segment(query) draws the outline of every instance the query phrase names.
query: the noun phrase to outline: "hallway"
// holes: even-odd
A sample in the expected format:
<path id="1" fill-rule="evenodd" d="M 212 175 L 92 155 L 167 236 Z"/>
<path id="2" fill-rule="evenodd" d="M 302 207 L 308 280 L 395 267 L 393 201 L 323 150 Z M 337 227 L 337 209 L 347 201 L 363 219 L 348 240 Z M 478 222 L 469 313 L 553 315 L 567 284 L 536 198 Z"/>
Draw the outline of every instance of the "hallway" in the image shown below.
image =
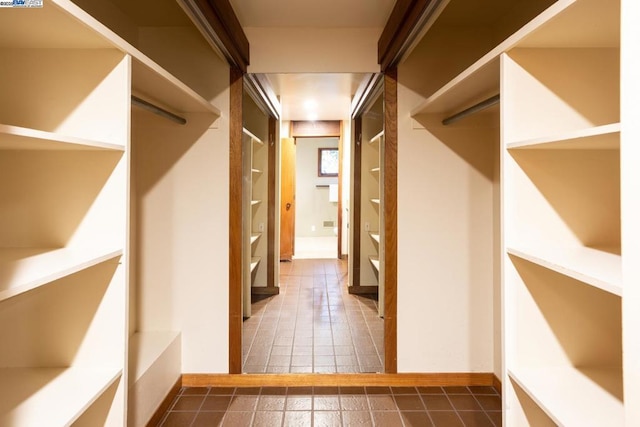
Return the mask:
<path id="1" fill-rule="evenodd" d="M 384 364 L 384 322 L 377 314 L 377 301 L 366 297 L 349 295 L 347 289 L 347 262 L 334 259 L 300 259 L 280 264 L 280 294 L 255 301 L 252 305 L 252 317 L 243 322 L 243 373 L 337 373 L 382 372 Z"/>

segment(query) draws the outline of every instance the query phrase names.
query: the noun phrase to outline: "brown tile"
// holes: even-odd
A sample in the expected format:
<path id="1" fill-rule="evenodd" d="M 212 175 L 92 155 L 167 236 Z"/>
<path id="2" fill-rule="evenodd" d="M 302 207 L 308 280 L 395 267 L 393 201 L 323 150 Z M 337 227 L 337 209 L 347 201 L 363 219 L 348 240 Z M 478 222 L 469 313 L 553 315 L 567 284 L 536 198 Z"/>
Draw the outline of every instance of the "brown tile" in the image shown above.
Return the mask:
<path id="1" fill-rule="evenodd" d="M 448 395 L 449 398 L 454 408 L 459 411 L 461 410 L 465 411 L 472 410 L 481 410 L 481 407 L 473 395 Z"/>
<path id="2" fill-rule="evenodd" d="M 439 411 L 443 410 L 447 411 L 454 410 L 449 400 L 446 395 L 421 395 L 422 399 L 428 411 L 435 410 Z"/>
<path id="3" fill-rule="evenodd" d="M 218 426 L 222 425 L 223 419 L 226 412 L 202 412 L 198 413 L 191 427 L 201 427 Z"/>
<path id="4" fill-rule="evenodd" d="M 497 395 L 499 394 L 495 388 L 491 386 L 468 386 L 469 390 L 474 394 L 487 395 Z"/>
<path id="5" fill-rule="evenodd" d="M 403 427 L 403 423 L 399 413 L 394 411 L 376 411 L 372 413 L 372 417 L 374 422 L 374 426 L 389 427 Z"/>
<path id="6" fill-rule="evenodd" d="M 337 355 L 335 356 L 336 364 L 339 366 L 354 366 L 358 365 L 358 360 L 355 355 L 340 356 L 342 355 Z"/>
<path id="7" fill-rule="evenodd" d="M 491 420 L 484 411 L 461 411 L 457 413 L 462 419 L 466 427 L 494 427 Z"/>
<path id="8" fill-rule="evenodd" d="M 261 387 L 239 387 L 241 388 L 236 388 L 235 395 L 259 395 L 261 391 Z"/>
<path id="9" fill-rule="evenodd" d="M 399 410 L 404 411 L 422 411 L 426 409 L 419 395 L 394 395 L 395 400 Z"/>
<path id="10" fill-rule="evenodd" d="M 196 412 L 169 412 L 165 420 L 161 425 L 163 427 L 189 427 L 193 421 L 196 415 Z"/>
<path id="11" fill-rule="evenodd" d="M 235 391 L 235 387 L 210 387 L 209 391 L 209 395 L 233 395 Z"/>
<path id="12" fill-rule="evenodd" d="M 338 368 L 334 365 L 331 366 L 314 366 L 313 371 L 313 372 L 318 373 L 336 373 Z"/>
<path id="13" fill-rule="evenodd" d="M 236 427 L 241 426 L 250 426 L 253 418 L 254 412 L 227 412 L 225 416 L 223 421 L 222 426 Z"/>
<path id="14" fill-rule="evenodd" d="M 342 410 L 349 411 L 360 411 L 369 410 L 367 398 L 365 395 L 341 395 L 340 398 L 341 406 Z"/>
<path id="15" fill-rule="evenodd" d="M 313 387 L 309 386 L 302 386 L 298 387 L 289 387 L 287 390 L 287 395 L 300 396 L 305 396 L 312 395 L 313 393 Z"/>
<path id="16" fill-rule="evenodd" d="M 398 408 L 395 401 L 391 395 L 369 395 L 368 398 L 369 404 L 372 411 L 378 411 L 391 410 L 396 411 Z"/>
<path id="17" fill-rule="evenodd" d="M 502 425 L 502 412 L 500 411 L 488 411 L 486 412 L 488 416 L 493 422 L 495 427 L 501 427 Z"/>
<path id="18" fill-rule="evenodd" d="M 276 355 L 272 355 L 269 359 L 268 366 L 290 366 L 291 362 L 291 356 L 285 355 L 280 356 Z"/>
<path id="19" fill-rule="evenodd" d="M 293 355 L 291 359 L 291 366 L 311 366 L 313 362 L 313 356 L 311 355 Z"/>
<path id="20" fill-rule="evenodd" d="M 290 368 L 290 372 L 293 373 L 311 373 L 313 372 L 313 368 L 310 366 L 293 366 Z"/>
<path id="21" fill-rule="evenodd" d="M 307 427 L 312 425 L 312 411 L 291 411 L 284 413 L 284 420 L 283 427 Z"/>
<path id="22" fill-rule="evenodd" d="M 226 411 L 228 408 L 231 401 L 232 396 L 214 396 L 208 395 L 204 400 L 200 409 L 202 411 Z"/>
<path id="23" fill-rule="evenodd" d="M 338 389 L 340 390 L 340 394 L 345 395 L 362 395 L 366 394 L 365 387 L 351 386 L 342 386 Z"/>
<path id="24" fill-rule="evenodd" d="M 347 411 L 342 413 L 343 426 L 351 426 L 366 427 L 373 426 L 373 422 L 369 411 Z"/>
<path id="25" fill-rule="evenodd" d="M 313 387 L 313 394 L 316 395 L 338 395 L 339 393 L 339 388 L 336 386 L 321 386 L 317 387 Z"/>
<path id="26" fill-rule="evenodd" d="M 314 355 L 313 357 L 314 365 L 323 366 L 335 366 L 335 356 L 331 355 L 332 356 L 324 355 Z"/>
<path id="27" fill-rule="evenodd" d="M 255 411 L 258 400 L 258 396 L 245 396 L 241 395 L 239 396 L 237 395 L 232 397 L 232 399 L 229 405 L 228 411 L 234 411 L 234 412 L 238 411 L 242 412 L 249 411 Z"/>
<path id="28" fill-rule="evenodd" d="M 486 411 L 500 411 L 502 408 L 502 404 L 501 397 L 497 395 L 475 395 L 476 398 L 480 404 L 482 408 Z"/>
<path id="29" fill-rule="evenodd" d="M 286 395 L 287 393 L 287 388 L 285 387 L 263 387 L 261 393 L 264 397 L 264 395 L 270 396 L 271 395 Z"/>
<path id="30" fill-rule="evenodd" d="M 414 387 L 391 387 L 392 393 L 395 394 L 417 394 L 417 389 Z"/>
<path id="31" fill-rule="evenodd" d="M 342 425 L 339 411 L 314 411 L 313 416 L 313 423 L 314 427 L 339 427 Z"/>
<path id="32" fill-rule="evenodd" d="M 179 396 L 174 405 L 171 409 L 173 411 L 198 411 L 204 400 L 206 396 Z"/>
<path id="33" fill-rule="evenodd" d="M 288 356 L 292 354 L 292 346 L 273 346 L 271 350 L 271 355 L 274 356 L 274 355 L 279 356 Z"/>
<path id="34" fill-rule="evenodd" d="M 430 387 L 417 387 L 418 392 L 421 394 L 444 394 L 444 391 L 442 387 L 432 386 L 428 386 Z"/>
<path id="35" fill-rule="evenodd" d="M 182 391 L 181 395 L 207 395 L 209 391 L 209 387 L 185 387 Z"/>
<path id="36" fill-rule="evenodd" d="M 334 349 L 333 345 L 329 345 L 331 346 L 315 346 L 314 349 L 314 355 L 324 355 L 333 356 L 334 354 Z"/>
<path id="37" fill-rule="evenodd" d="M 366 393 L 369 394 L 383 394 L 388 395 L 392 394 L 391 389 L 390 387 L 366 387 Z"/>
<path id="38" fill-rule="evenodd" d="M 340 411 L 340 403 L 339 396 L 335 395 L 334 396 L 328 395 L 321 395 L 319 396 L 317 395 L 313 397 L 313 409 L 317 411 Z"/>
<path id="39" fill-rule="evenodd" d="M 419 411 L 412 411 L 408 412 L 401 412 L 400 415 L 404 423 L 404 427 L 432 427 L 433 425 L 429 416 L 427 412 Z"/>
<path id="40" fill-rule="evenodd" d="M 450 394 L 469 394 L 471 393 L 469 389 L 465 386 L 451 386 L 447 387 L 443 387 L 445 393 Z"/>
<path id="41" fill-rule="evenodd" d="M 292 354 L 295 356 L 312 356 L 313 354 L 313 346 L 309 345 L 308 346 L 304 345 L 294 345 L 293 347 Z"/>
<path id="42" fill-rule="evenodd" d="M 308 411 L 312 410 L 312 404 L 313 400 L 311 396 L 305 396 L 307 397 L 299 396 L 288 396 L 286 400 L 286 405 L 285 407 L 286 411 Z"/>
<path id="43" fill-rule="evenodd" d="M 435 427 L 465 427 L 461 420 L 455 411 L 429 411 L 429 414 L 432 420 Z"/>
<path id="44" fill-rule="evenodd" d="M 284 410 L 286 398 L 283 396 L 277 396 L 271 395 L 265 396 L 264 394 L 259 397 L 257 408 L 258 411 L 282 411 Z"/>
<path id="45" fill-rule="evenodd" d="M 284 413 L 279 411 L 257 411 L 254 416 L 252 427 L 266 427 L 281 426 Z"/>

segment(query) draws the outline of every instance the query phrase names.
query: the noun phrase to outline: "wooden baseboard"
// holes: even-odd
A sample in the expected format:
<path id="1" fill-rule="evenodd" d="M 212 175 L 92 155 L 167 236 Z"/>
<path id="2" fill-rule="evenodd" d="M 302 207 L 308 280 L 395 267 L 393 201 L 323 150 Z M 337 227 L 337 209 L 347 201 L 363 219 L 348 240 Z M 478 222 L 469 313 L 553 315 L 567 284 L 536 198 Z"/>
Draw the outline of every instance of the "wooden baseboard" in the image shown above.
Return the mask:
<path id="1" fill-rule="evenodd" d="M 422 373 L 376 374 L 371 374 L 182 374 L 182 385 L 186 387 L 205 387 L 209 386 L 226 387 L 284 387 L 307 386 L 493 386 L 495 377 L 493 373 Z"/>
<path id="2" fill-rule="evenodd" d="M 158 426 L 166 412 L 168 411 L 175 397 L 178 393 L 183 384 L 184 380 L 181 375 L 172 387 L 162 402 L 158 407 L 151 418 L 146 425 L 148 427 L 154 427 Z"/>
<path id="3" fill-rule="evenodd" d="M 502 394 L 502 383 L 498 377 L 494 374 L 493 377 L 493 387 L 498 391 L 501 396 Z"/>
<path id="4" fill-rule="evenodd" d="M 251 289 L 251 293 L 252 295 L 265 296 L 271 296 L 278 295 L 279 293 L 279 287 L 252 287 Z"/>
<path id="5" fill-rule="evenodd" d="M 378 287 L 376 286 L 348 286 L 348 290 L 349 294 L 360 295 L 367 295 L 378 294 Z"/>

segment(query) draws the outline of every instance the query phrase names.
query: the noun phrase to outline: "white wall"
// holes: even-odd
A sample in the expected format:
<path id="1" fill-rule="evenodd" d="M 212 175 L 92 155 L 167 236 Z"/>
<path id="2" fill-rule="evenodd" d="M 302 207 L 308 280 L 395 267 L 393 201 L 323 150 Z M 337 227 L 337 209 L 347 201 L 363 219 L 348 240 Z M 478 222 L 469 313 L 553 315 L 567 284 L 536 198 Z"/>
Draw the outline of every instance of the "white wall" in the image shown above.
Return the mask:
<path id="1" fill-rule="evenodd" d="M 317 185 L 338 184 L 338 177 L 318 177 L 318 148 L 338 148 L 338 137 L 331 138 L 297 138 L 296 143 L 296 208 L 295 231 L 296 237 L 336 236 L 333 228 L 323 228 L 323 221 L 334 221 L 334 227 L 337 227 L 337 202 L 329 202 L 329 188 L 318 188 Z"/>
<path id="2" fill-rule="evenodd" d="M 462 123 L 455 128 L 445 128 L 437 124 L 442 118 L 423 118 L 419 126 L 410 116 L 410 110 L 423 99 L 405 86 L 403 81 L 419 78 L 408 66 L 400 66 L 399 71 L 398 100 L 398 366 L 398 372 L 494 372 L 493 347 L 493 266 L 493 175 L 494 156 L 498 141 L 497 130 L 477 128 L 474 121 Z M 432 131 L 422 128 L 426 123 Z"/>

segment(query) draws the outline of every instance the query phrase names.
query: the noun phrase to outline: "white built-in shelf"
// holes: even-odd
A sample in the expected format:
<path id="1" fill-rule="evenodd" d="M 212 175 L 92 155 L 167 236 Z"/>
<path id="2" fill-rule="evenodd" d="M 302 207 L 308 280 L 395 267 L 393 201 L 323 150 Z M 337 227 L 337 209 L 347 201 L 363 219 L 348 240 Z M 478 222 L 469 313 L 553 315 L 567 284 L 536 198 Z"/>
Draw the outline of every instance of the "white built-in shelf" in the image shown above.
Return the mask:
<path id="1" fill-rule="evenodd" d="M 261 200 L 252 200 L 251 203 L 252 206 L 255 206 L 261 203 Z"/>
<path id="2" fill-rule="evenodd" d="M 137 332 L 130 337 L 129 342 L 129 386 L 134 385 L 142 376 L 151 369 L 175 340 L 180 336 L 180 332 L 176 331 L 144 331 Z"/>
<path id="3" fill-rule="evenodd" d="M 381 139 L 384 135 L 384 130 L 374 136 L 370 139 L 369 143 L 379 143 Z"/>
<path id="4" fill-rule="evenodd" d="M 84 248 L 61 248 L 57 249 L 45 248 L 22 248 L 8 249 L 0 249 L 0 301 L 7 299 L 64 277 L 68 276 L 106 261 L 113 260 L 123 255 L 122 249 L 100 251 L 99 248 L 88 249 Z"/>
<path id="5" fill-rule="evenodd" d="M 455 113 L 500 92 L 500 55 L 505 52 L 516 47 L 528 47 L 545 45 L 555 41 L 556 47 L 562 46 L 567 47 L 581 43 L 587 43 L 583 36 L 585 28 L 594 28 L 598 34 L 613 32 L 610 28 L 599 30 L 599 12 L 603 12 L 608 17 L 612 13 L 603 9 L 611 8 L 609 4 L 592 0 L 577 2 L 582 4 L 581 9 L 592 9 L 584 11 L 572 6 L 577 0 L 559 0 L 504 41 L 482 57 L 410 111 L 412 116 L 429 113 Z M 567 34 L 566 28 L 556 24 L 560 15 L 568 21 L 575 19 L 569 16 L 569 12 L 582 15 L 591 22 L 595 21 L 595 25 L 576 29 L 575 34 L 580 34 L 581 40 L 573 40 L 569 37 L 560 37 L 556 27 L 558 27 Z M 588 13 L 597 13 L 590 17 Z M 592 38 L 606 37 L 601 35 Z"/>
<path id="6" fill-rule="evenodd" d="M 577 246 L 568 248 L 564 247 L 526 248 L 508 248 L 507 253 L 577 280 L 607 292 L 620 296 L 623 296 L 621 256 L 616 254 L 590 248 Z"/>
<path id="7" fill-rule="evenodd" d="M 369 233 L 371 238 L 379 244 L 380 242 L 380 234 L 376 233 Z"/>
<path id="8" fill-rule="evenodd" d="M 539 368 L 516 368 L 509 370 L 509 375 L 547 414 L 556 424 L 563 426 L 597 427 L 606 426 L 624 426 L 624 409 L 622 399 L 622 369 L 606 368 L 579 369 L 569 366 L 567 367 Z"/>
<path id="9" fill-rule="evenodd" d="M 375 269 L 378 273 L 380 269 L 380 263 L 379 258 L 374 256 L 370 256 L 369 259 L 372 265 Z"/>
<path id="10" fill-rule="evenodd" d="M 242 129 L 242 130 L 245 135 L 249 136 L 252 140 L 253 142 L 258 144 L 263 145 L 264 143 L 261 139 L 256 136 L 247 129 L 245 128 Z"/>
<path id="11" fill-rule="evenodd" d="M 0 47 L 22 48 L 99 49 L 110 48 L 120 50 L 133 58 L 132 67 L 133 94 L 175 113 L 187 112 L 210 113 L 218 117 L 221 111 L 181 81 L 86 12 L 69 0 L 52 0 L 47 2 L 43 8 L 32 8 L 26 14 L 24 10 L 12 9 L 4 9 L 0 17 Z"/>
<path id="12" fill-rule="evenodd" d="M 261 258 L 259 257 L 253 257 L 251 258 L 250 271 L 252 272 L 256 269 L 261 260 Z"/>
<path id="13" fill-rule="evenodd" d="M 375 204 L 380 204 L 380 199 L 374 198 L 375 199 L 371 199 L 371 202 Z"/>
<path id="14" fill-rule="evenodd" d="M 0 372 L 0 426 L 69 426 L 75 421 L 116 381 L 122 376 L 122 370 L 116 369 L 61 368 L 2 368 Z"/>
<path id="15" fill-rule="evenodd" d="M 9 125 L 0 124 L 0 150 L 107 150 L 124 151 L 125 147 L 121 145 L 56 134 L 51 132 Z"/>
<path id="16" fill-rule="evenodd" d="M 250 240 L 251 245 L 252 245 L 261 237 L 262 233 L 252 233 Z"/>
<path id="17" fill-rule="evenodd" d="M 255 174 L 261 174 L 262 172 L 262 171 L 258 169 L 252 168 L 252 173 Z"/>
<path id="18" fill-rule="evenodd" d="M 379 173 L 380 171 L 380 167 L 374 167 L 376 168 L 372 168 L 370 171 L 373 173 Z"/>
<path id="19" fill-rule="evenodd" d="M 507 145 L 507 149 L 560 149 L 601 150 L 608 149 L 615 150 L 620 148 L 620 123 L 615 123 L 586 129 L 582 129 L 551 136 L 509 143 Z"/>

